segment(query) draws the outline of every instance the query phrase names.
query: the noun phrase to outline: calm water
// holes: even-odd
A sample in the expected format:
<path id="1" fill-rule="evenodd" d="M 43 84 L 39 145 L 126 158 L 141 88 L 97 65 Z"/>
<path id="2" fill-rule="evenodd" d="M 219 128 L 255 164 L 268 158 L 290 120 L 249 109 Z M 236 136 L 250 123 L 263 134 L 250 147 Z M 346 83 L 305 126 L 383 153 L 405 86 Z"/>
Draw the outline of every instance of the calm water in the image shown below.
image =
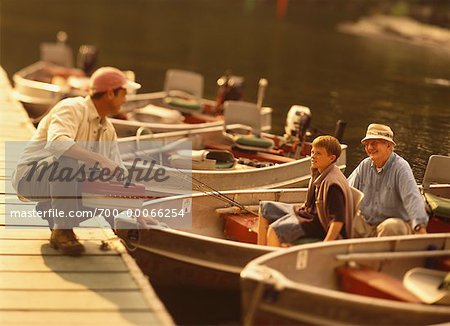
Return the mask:
<path id="1" fill-rule="evenodd" d="M 76 49 L 82 44 L 94 44 L 100 49 L 99 64 L 116 66 L 134 70 L 145 91 L 156 91 L 162 88 L 165 70 L 171 68 L 191 69 L 205 75 L 206 97 L 214 98 L 216 93 L 215 81 L 227 68 L 246 78 L 245 100 L 255 101 L 258 78 L 264 77 L 270 80 L 264 104 L 274 108 L 274 132 L 282 133 L 286 113 L 292 104 L 304 104 L 312 109 L 314 126 L 331 133 L 338 118 L 349 122 L 344 140 L 349 146 L 347 175 L 365 155 L 359 143 L 369 122 L 387 123 L 393 128 L 398 145 L 397 152 L 408 160 L 412 166 L 417 180 L 421 181 L 428 157 L 433 154 L 450 154 L 450 88 L 426 83 L 426 78 L 450 79 L 450 57 L 448 52 L 419 47 L 395 41 L 361 37 L 339 33 L 335 28 L 339 22 L 356 19 L 369 10 L 370 1 L 289 1 L 284 18 L 277 10 L 277 1 L 261 0 L 126 0 L 39 0 L 0 0 L 1 20 L 1 51 L 0 62 L 10 75 L 24 66 L 38 60 L 40 41 L 53 41 L 58 30 L 66 30 L 70 36 L 69 43 Z"/>
<path id="2" fill-rule="evenodd" d="M 40 41 L 54 41 L 57 30 L 65 30 L 69 35 L 69 44 L 77 49 L 81 44 L 95 44 L 100 51 L 99 64 L 134 70 L 145 91 L 161 90 L 166 69 L 175 68 L 194 70 L 203 74 L 206 82 L 205 97 L 214 98 L 216 93 L 215 80 L 228 69 L 246 78 L 245 100 L 255 101 L 258 78 L 264 77 L 270 80 L 264 104 L 274 108 L 274 132 L 282 133 L 287 110 L 294 104 L 304 104 L 313 110 L 313 124 L 321 130 L 333 132 L 337 119 L 348 121 L 345 140 L 349 146 L 347 175 L 365 155 L 359 142 L 368 124 L 374 122 L 389 124 L 393 128 L 398 145 L 397 152 L 408 160 L 413 168 L 417 181 L 421 182 L 425 166 L 430 154 L 450 154 L 450 88 L 425 83 L 426 78 L 450 79 L 450 57 L 448 53 L 389 40 L 374 39 L 338 33 L 335 26 L 343 21 L 356 19 L 369 10 L 370 1 L 289 1 L 285 17 L 277 13 L 277 2 L 273 0 L 170 0 L 0 0 L 0 63 L 11 76 L 14 72 L 38 59 Z"/>

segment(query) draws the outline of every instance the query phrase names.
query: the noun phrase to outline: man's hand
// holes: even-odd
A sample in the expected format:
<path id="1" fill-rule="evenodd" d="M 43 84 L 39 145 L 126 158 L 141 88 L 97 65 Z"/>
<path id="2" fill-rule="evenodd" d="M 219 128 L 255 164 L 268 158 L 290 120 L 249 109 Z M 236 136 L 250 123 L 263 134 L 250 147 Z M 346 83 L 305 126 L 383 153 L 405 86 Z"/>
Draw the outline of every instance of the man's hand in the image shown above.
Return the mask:
<path id="1" fill-rule="evenodd" d="M 149 229 L 151 226 L 155 226 L 168 227 L 167 224 L 161 222 L 151 217 L 147 216 L 145 217 L 140 215 L 136 217 L 137 223 L 138 221 L 139 226 L 145 229 Z"/>
<path id="2" fill-rule="evenodd" d="M 100 165 L 100 167 L 104 169 L 108 169 L 110 171 L 110 175 L 111 174 L 115 172 L 117 168 L 121 169 L 120 165 L 113 161 L 101 155 L 99 155 L 98 161 Z"/>
<path id="3" fill-rule="evenodd" d="M 426 228 L 425 227 L 422 227 L 418 228 L 416 231 L 415 229 L 415 234 L 427 234 Z"/>

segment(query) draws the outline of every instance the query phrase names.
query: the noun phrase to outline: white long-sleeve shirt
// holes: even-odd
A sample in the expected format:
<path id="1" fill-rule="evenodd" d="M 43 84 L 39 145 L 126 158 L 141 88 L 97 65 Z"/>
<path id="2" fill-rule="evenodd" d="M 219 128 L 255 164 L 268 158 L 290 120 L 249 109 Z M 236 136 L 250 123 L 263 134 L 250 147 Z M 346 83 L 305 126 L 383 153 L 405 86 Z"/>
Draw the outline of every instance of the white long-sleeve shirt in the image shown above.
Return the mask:
<path id="1" fill-rule="evenodd" d="M 36 131 L 31 140 L 26 146 L 17 164 L 12 176 L 12 184 L 16 191 L 19 182 L 31 168 L 30 164 L 48 158 L 53 157 L 57 159 L 76 143 L 86 149 L 100 154 L 116 162 L 125 170 L 120 154 L 117 142 L 117 136 L 114 128 L 111 122 L 106 118 L 102 122 L 91 98 L 88 96 L 84 98 L 80 97 L 68 98 L 61 101 L 55 105 L 47 115 L 41 121 Z"/>

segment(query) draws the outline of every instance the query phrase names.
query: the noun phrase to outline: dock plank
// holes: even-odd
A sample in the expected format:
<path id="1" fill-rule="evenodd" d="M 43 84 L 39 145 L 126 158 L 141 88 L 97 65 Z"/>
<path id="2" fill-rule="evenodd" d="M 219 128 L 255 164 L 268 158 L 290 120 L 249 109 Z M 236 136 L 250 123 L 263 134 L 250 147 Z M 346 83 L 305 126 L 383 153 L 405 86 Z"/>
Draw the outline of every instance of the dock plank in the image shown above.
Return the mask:
<path id="1" fill-rule="evenodd" d="M 48 240 L 50 236 L 50 231 L 48 227 L 35 229 L 33 228 L 22 228 L 0 227 L 0 239 L 17 239 L 40 240 Z M 80 240 L 107 240 L 108 236 L 103 228 L 74 228 L 74 231 Z"/>
<path id="2" fill-rule="evenodd" d="M 0 256 L 0 272 L 13 272 L 17 271 L 34 272 L 81 272 L 79 273 L 88 272 L 121 272 L 128 271 L 127 267 L 124 263 L 119 255 L 115 256 L 85 256 L 80 259 L 74 259 L 73 257 L 63 256 L 20 255 L 20 256 L 11 255 Z"/>
<path id="3" fill-rule="evenodd" d="M 75 291 L 71 292 L 61 291 L 26 291 L 26 301 L 22 291 L 10 290 L 2 290 L 0 293 L 0 314 L 5 310 L 60 310 L 83 311 L 97 311 L 101 310 L 106 311 L 148 311 L 149 307 L 144 300 L 142 294 L 138 291 Z"/>
<path id="4" fill-rule="evenodd" d="M 0 193 L 4 194 L 8 194 L 12 195 L 15 194 L 15 191 L 11 183 L 12 182 L 5 182 L 5 180 L 1 181 L 0 182 Z"/>
<path id="5" fill-rule="evenodd" d="M 78 290 L 139 290 L 139 288 L 131 276 L 128 272 L 114 273 L 109 273 L 107 277 L 102 273 L 86 272 L 88 273 L 70 272 L 61 272 L 57 273 L 45 272 L 2 272 L 0 275 L 0 290 L 63 290 L 69 291 Z"/>
<path id="6" fill-rule="evenodd" d="M 0 193 L 0 204 L 5 204 L 5 202 L 10 203 L 24 203 L 36 205 L 34 204 L 36 203 L 29 201 L 20 200 L 15 193 L 13 194 L 8 194 Z"/>
<path id="7" fill-rule="evenodd" d="M 54 249 L 49 246 L 49 240 L 20 240 L 20 241 L 8 239 L 0 239 L 0 255 L 61 255 L 60 251 Z M 115 250 L 101 250 L 99 242 L 97 241 L 82 240 L 81 243 L 85 246 L 86 250 L 84 255 L 119 255 Z"/>
<path id="8" fill-rule="evenodd" d="M 0 315 L 0 325 L 17 325 L 21 326 L 30 325 L 77 325 L 75 326 L 84 325 L 160 325 L 161 321 L 151 312 L 88 312 L 85 311 L 81 312 L 56 312 L 34 311 L 30 312 L 16 311 L 2 311 Z"/>
<path id="9" fill-rule="evenodd" d="M 0 226 L 7 226 L 11 228 L 18 226 L 29 227 L 30 229 L 35 226 L 44 227 L 48 227 L 48 222 L 44 220 L 35 214 L 33 214 L 28 216 L 24 215 L 20 215 L 26 212 L 34 210 L 34 205 L 11 205 L 7 204 L 4 208 L 0 203 Z M 80 223 L 80 227 L 91 228 L 110 229 L 111 227 L 105 220 L 102 216 L 95 216 L 97 217 L 90 218 Z M 19 215 L 13 215 L 17 213 Z"/>
<path id="10" fill-rule="evenodd" d="M 24 221 L 26 222 L 20 222 L 18 225 L 15 221 L 11 221 L 11 219 L 5 217 L 5 212 L 0 211 L 0 226 L 8 225 L 8 227 L 13 228 L 17 226 L 24 228 L 22 227 L 37 228 L 35 227 L 44 228 L 48 228 L 48 223 L 45 221 L 41 219 L 36 219 L 32 221 L 30 220 Z"/>

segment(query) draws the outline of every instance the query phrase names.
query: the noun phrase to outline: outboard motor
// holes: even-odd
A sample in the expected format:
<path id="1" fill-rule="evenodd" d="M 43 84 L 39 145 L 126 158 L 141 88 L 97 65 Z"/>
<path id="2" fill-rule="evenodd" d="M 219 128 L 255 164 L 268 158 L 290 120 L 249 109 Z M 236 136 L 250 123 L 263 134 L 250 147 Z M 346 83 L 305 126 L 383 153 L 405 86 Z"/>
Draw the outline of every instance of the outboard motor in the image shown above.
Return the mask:
<path id="1" fill-rule="evenodd" d="M 293 105 L 290 109 L 287 116 L 285 128 L 285 134 L 288 139 L 293 138 L 297 138 L 299 143 L 303 142 L 307 131 L 310 126 L 311 120 L 311 112 L 309 108 L 304 106 L 297 105 Z"/>
<path id="2" fill-rule="evenodd" d="M 81 45 L 78 52 L 77 61 L 77 68 L 78 68 L 84 71 L 87 76 L 90 76 L 94 71 L 96 67 L 97 59 L 98 55 L 98 51 L 96 47 L 92 45 Z"/>
<path id="3" fill-rule="evenodd" d="M 338 120 L 336 124 L 335 134 L 335 138 L 340 142 L 342 143 L 345 129 L 347 124 L 347 122 L 342 120 Z"/>
<path id="4" fill-rule="evenodd" d="M 216 110 L 221 111 L 223 108 L 223 103 L 230 100 L 237 101 L 241 99 L 243 94 L 244 78 L 241 76 L 237 76 L 226 73 L 225 75 L 220 77 L 217 81 L 218 89 L 216 100 Z"/>

